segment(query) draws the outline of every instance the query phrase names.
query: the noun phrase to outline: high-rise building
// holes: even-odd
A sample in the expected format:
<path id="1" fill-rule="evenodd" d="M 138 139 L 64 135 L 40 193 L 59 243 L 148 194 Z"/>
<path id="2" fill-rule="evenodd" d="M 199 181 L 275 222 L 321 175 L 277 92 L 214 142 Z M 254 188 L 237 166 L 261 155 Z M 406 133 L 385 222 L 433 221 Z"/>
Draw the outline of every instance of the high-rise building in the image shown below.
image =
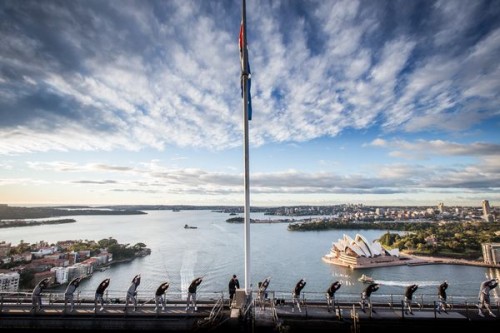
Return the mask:
<path id="1" fill-rule="evenodd" d="M 442 202 L 441 201 L 438 205 L 438 209 L 440 213 L 443 213 L 444 211 L 444 203 Z"/>
<path id="2" fill-rule="evenodd" d="M 491 213 L 490 204 L 489 206 L 489 201 L 487 200 L 483 200 L 482 203 L 483 215 L 486 216 L 490 214 Z"/>
<path id="3" fill-rule="evenodd" d="M 487 222 L 492 222 L 494 221 L 494 217 L 492 213 L 491 214 L 491 209 L 488 200 L 484 200 L 482 201 L 483 219 Z"/>

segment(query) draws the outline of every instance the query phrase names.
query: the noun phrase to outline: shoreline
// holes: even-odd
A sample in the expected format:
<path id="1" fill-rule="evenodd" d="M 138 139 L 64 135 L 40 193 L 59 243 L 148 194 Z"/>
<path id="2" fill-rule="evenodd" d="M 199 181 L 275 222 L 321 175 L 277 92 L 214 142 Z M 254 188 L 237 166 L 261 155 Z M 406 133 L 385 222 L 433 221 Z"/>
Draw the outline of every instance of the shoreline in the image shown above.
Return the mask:
<path id="1" fill-rule="evenodd" d="M 490 264 L 480 261 L 475 260 L 461 259 L 441 257 L 424 256 L 410 255 L 406 256 L 412 257 L 416 259 L 421 260 L 426 263 L 421 264 L 439 264 L 458 265 L 477 266 L 481 267 L 494 268 L 500 268 L 500 264 Z"/>
<path id="2" fill-rule="evenodd" d="M 0 220 L 0 228 L 26 227 L 44 225 L 53 225 L 60 224 L 73 223 L 78 222 L 74 219 L 56 219 L 54 220 L 45 220 L 41 221 L 31 220 Z"/>

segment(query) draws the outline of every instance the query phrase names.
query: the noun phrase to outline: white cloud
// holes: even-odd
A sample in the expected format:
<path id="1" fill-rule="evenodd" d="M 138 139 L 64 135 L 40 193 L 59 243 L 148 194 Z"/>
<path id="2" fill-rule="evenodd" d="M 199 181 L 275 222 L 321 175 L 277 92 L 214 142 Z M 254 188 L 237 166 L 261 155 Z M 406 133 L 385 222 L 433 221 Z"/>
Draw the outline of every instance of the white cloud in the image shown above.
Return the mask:
<path id="1" fill-rule="evenodd" d="M 413 142 L 402 140 L 393 140 L 389 141 L 378 138 L 368 144 L 375 147 L 388 147 L 406 152 L 408 154 L 414 154 L 448 156 L 475 156 L 492 158 L 490 156 L 497 156 L 500 149 L 500 145 L 495 143 L 475 142 L 468 144 L 459 143 L 440 140 L 417 140 Z"/>

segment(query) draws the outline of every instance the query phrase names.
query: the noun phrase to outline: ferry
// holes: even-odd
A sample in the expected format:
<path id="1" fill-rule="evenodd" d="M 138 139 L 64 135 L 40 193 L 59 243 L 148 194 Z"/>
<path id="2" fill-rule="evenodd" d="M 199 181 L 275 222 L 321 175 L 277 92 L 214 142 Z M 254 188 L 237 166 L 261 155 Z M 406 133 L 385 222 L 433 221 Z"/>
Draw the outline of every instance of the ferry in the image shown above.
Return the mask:
<path id="1" fill-rule="evenodd" d="M 362 282 L 365 283 L 371 283 L 375 282 L 373 278 L 364 274 L 362 274 L 362 276 L 357 280 Z"/>

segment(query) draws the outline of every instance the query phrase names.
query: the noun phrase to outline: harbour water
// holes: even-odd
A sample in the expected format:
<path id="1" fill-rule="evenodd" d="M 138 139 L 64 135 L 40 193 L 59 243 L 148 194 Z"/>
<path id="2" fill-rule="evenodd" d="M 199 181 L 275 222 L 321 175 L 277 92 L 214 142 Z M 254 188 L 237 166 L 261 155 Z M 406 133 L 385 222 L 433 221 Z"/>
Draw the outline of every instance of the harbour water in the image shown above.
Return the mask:
<path id="1" fill-rule="evenodd" d="M 117 264 L 102 272 L 95 272 L 91 278 L 84 281 L 79 289 L 90 294 L 104 278 L 111 278 L 109 290 L 116 294 L 125 294 L 133 277 L 140 273 L 142 278 L 139 290 L 154 291 L 164 281 L 170 281 L 169 293 L 186 294 L 189 283 L 196 277 L 204 276 L 203 284 L 199 287 L 199 293 L 227 292 L 227 285 L 232 274 L 237 274 L 242 286 L 244 282 L 244 224 L 226 222 L 232 215 L 204 210 L 189 210 L 177 212 L 164 210 L 159 211 L 147 211 L 147 215 L 99 216 L 74 216 L 76 223 L 0 229 L 0 239 L 17 245 L 21 240 L 32 243 L 42 240 L 52 243 L 63 240 L 77 239 L 98 240 L 111 237 L 122 243 L 134 244 L 143 241 L 152 251 L 151 255 L 127 263 Z M 378 238 L 386 231 L 374 230 L 333 230 L 300 232 L 287 230 L 287 223 L 251 223 L 250 239 L 251 285 L 255 291 L 258 282 L 269 276 L 272 280 L 269 289 L 288 298 L 298 279 L 306 278 L 307 284 L 302 293 L 323 294 L 332 281 L 339 280 L 344 284 L 337 294 L 358 295 L 366 285 L 357 280 L 363 274 L 373 277 L 381 286 L 377 294 L 384 295 L 401 295 L 408 284 L 416 283 L 420 286 L 418 293 L 435 296 L 437 287 L 442 281 L 447 280 L 449 284 L 448 293 L 450 297 L 465 298 L 473 302 L 477 297 L 480 283 L 488 276 L 500 277 L 499 270 L 480 267 L 456 265 L 436 265 L 381 267 L 356 270 L 331 265 L 322 261 L 322 256 L 328 252 L 333 241 L 337 241 L 345 233 L 354 238 L 356 233 L 361 233 L 370 241 Z M 250 216 L 254 219 L 278 219 L 283 217 L 272 217 L 257 213 Z M 198 229 L 184 229 L 185 223 Z M 498 300 L 498 295 L 492 292 L 492 297 Z"/>

